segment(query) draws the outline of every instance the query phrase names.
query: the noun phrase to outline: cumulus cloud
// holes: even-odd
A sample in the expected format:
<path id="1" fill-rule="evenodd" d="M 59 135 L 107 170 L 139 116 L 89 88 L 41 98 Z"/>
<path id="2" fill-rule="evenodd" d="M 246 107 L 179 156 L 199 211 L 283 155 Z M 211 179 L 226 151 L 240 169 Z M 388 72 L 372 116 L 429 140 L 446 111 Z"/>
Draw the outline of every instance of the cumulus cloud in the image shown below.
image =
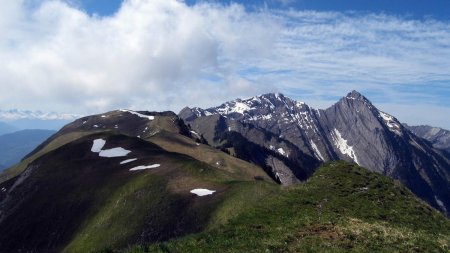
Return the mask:
<path id="1" fill-rule="evenodd" d="M 46 1 L 34 8 L 29 8 L 24 1 L 10 1 L 3 10 L 7 16 L 1 15 L 1 31 L 5 36 L 0 45 L 1 69 L 0 73 L 2 106 L 26 107 L 33 103 L 37 107 L 65 106 L 67 110 L 84 108 L 88 111 L 103 110 L 120 107 L 140 106 L 151 109 L 166 109 L 200 99 L 207 101 L 213 93 L 219 100 L 231 95 L 236 96 L 254 89 L 235 84 L 246 81 L 235 74 L 237 68 L 236 59 L 261 58 L 273 44 L 278 29 L 274 29 L 275 23 L 265 21 L 256 15 L 246 13 L 243 7 L 238 5 L 221 6 L 203 3 L 190 8 L 181 2 L 172 0 L 156 0 L 152 1 L 134 0 L 125 1 L 119 11 L 113 17 L 102 17 L 90 16 L 69 4 L 59 1 Z"/>
<path id="2" fill-rule="evenodd" d="M 115 15 L 107 17 L 91 16 L 70 3 L 56 0 L 5 0 L 0 11 L 0 59 L 0 108 L 11 108 L 54 110 L 73 113 L 89 113 L 125 107 L 137 109 L 160 110 L 180 110 L 184 105 L 211 106 L 229 99 L 248 96 L 271 91 L 280 91 L 318 107 L 324 107 L 353 88 L 365 92 L 375 103 L 408 105 L 414 103 L 448 109 L 448 104 L 441 104 L 448 99 L 450 76 L 450 23 L 433 20 L 410 20 L 403 17 L 366 13 L 346 13 L 264 9 L 250 12 L 238 4 L 223 5 L 204 2 L 191 6 L 177 0 L 126 0 Z M 438 83 L 440 93 L 429 93 Z M 424 123 L 434 123 L 433 119 L 424 116 Z"/>

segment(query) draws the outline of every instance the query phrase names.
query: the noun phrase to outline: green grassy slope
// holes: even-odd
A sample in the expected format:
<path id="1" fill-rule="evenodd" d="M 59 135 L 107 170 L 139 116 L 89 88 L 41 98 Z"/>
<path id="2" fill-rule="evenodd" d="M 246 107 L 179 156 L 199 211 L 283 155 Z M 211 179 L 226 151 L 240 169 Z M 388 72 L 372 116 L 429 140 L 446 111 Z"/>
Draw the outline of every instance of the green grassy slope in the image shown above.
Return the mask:
<path id="1" fill-rule="evenodd" d="M 207 145 L 196 143 L 194 140 L 183 135 L 161 130 L 159 133 L 147 138 L 146 140 L 152 143 L 154 143 L 168 151 L 188 155 L 200 161 L 201 161 L 221 170 L 224 170 L 242 179 L 249 179 L 260 178 L 270 182 L 272 180 L 263 169 L 255 165 L 227 154 L 226 153 Z"/>
<path id="2" fill-rule="evenodd" d="M 99 133 L 78 139 L 43 155 L 32 162 L 16 182 L 22 182 L 15 187 L 7 182 L 0 185 L 6 188 L 9 194 L 0 196 L 0 252 L 91 252 L 105 247 L 124 248 L 131 244 L 155 242 L 202 231 L 213 224 L 226 223 L 228 217 L 220 207 L 232 209 L 230 199 L 242 193 L 241 187 L 252 188 L 252 182 L 278 187 L 274 182 L 257 180 L 253 178 L 240 178 L 239 173 L 233 173 L 214 167 L 185 155 L 169 152 L 156 145 L 137 138 L 109 133 Z M 104 158 L 90 151 L 93 140 L 101 137 L 107 141 L 104 149 L 121 147 L 133 151 L 126 157 Z M 212 196 L 199 197 L 189 192 L 197 188 L 205 188 L 217 191 Z M 142 171 L 130 171 L 134 166 L 160 164 L 160 167 Z M 125 164 L 120 164 L 124 159 L 138 158 L 138 160 Z M 237 197 L 235 202 L 246 201 L 247 197 Z"/>
<path id="3" fill-rule="evenodd" d="M 448 252 L 450 243 L 450 223 L 448 219 L 415 197 L 406 188 L 386 177 L 368 171 L 355 165 L 344 162 L 334 162 L 323 165 L 306 184 L 287 187 L 264 187 L 256 186 L 253 190 L 264 196 L 256 202 L 239 201 L 234 204 L 242 211 L 236 214 L 222 206 L 223 216 L 232 215 L 227 223 L 212 227 L 204 232 L 161 243 L 152 244 L 148 246 L 136 246 L 119 252 L 284 252 Z M 252 201 L 254 193 L 242 197 Z M 229 201 L 236 201 L 237 197 Z"/>

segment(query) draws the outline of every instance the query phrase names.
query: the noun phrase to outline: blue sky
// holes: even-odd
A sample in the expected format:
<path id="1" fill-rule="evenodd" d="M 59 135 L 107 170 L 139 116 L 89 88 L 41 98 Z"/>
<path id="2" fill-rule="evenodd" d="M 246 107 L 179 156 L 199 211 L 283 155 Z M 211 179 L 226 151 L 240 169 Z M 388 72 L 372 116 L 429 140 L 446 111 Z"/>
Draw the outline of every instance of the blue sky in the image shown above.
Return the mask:
<path id="1" fill-rule="evenodd" d="M 402 15 L 419 19 L 430 17 L 441 20 L 450 20 L 450 1 L 446 0 L 374 0 L 285 0 L 268 0 L 264 1 L 260 0 L 234 1 L 221 1 L 215 1 L 223 4 L 238 3 L 245 5 L 249 10 L 267 7 L 270 8 L 287 9 L 291 8 L 299 10 L 334 11 L 357 11 L 383 13 L 395 15 Z M 77 0 L 84 9 L 91 14 L 95 13 L 104 16 L 110 15 L 118 10 L 123 0 Z M 187 0 L 186 3 L 192 5 L 201 1 L 193 0 Z"/>
<path id="2" fill-rule="evenodd" d="M 450 128 L 450 10 L 450 1 L 379 0 L 375 1 L 351 0 L 311 0 L 223 1 L 129 0 L 123 3 L 118 0 L 7 0 L 0 10 L 0 59 L 0 108 L 52 111 L 67 113 L 88 114 L 121 108 L 148 110 L 179 110 L 186 105 L 205 107 L 214 106 L 231 99 L 248 97 L 268 92 L 281 92 L 290 97 L 303 101 L 316 108 L 326 108 L 353 89 L 364 94 L 379 108 L 410 124 L 426 124 Z"/>

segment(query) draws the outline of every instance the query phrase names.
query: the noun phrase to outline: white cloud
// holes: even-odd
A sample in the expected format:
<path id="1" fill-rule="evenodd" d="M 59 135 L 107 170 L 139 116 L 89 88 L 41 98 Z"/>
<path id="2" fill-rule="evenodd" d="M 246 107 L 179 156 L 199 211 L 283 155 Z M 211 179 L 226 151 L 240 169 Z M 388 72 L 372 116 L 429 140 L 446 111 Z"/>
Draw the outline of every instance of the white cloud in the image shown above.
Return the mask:
<path id="1" fill-rule="evenodd" d="M 2 59 L 0 76 L 1 106 L 24 107 L 34 106 L 43 109 L 62 107 L 66 110 L 81 109 L 88 111 L 105 110 L 120 107 L 141 106 L 150 109 L 172 109 L 199 99 L 210 100 L 212 93 L 224 93 L 235 96 L 241 95 L 242 89 L 232 90 L 237 85 L 226 80 L 235 80 L 236 58 L 258 58 L 265 55 L 267 49 L 273 45 L 277 30 L 272 28 L 275 24 L 258 18 L 258 14 L 253 15 L 246 13 L 243 7 L 238 5 L 225 6 L 202 4 L 191 8 L 181 2 L 170 0 L 156 0 L 152 1 L 130 0 L 125 2 L 117 14 L 107 18 L 93 17 L 63 2 L 57 1 L 44 1 L 38 8 L 30 9 L 24 4 L 10 4 L 19 14 L 0 18 L 2 26 L 7 35 L 0 44 L 0 55 Z M 223 81 L 213 83 L 203 77 L 211 74 Z M 217 98 L 225 98 L 219 94 Z M 205 91 L 211 92 L 208 96 Z"/>
<path id="2" fill-rule="evenodd" d="M 344 13 L 263 9 L 255 12 L 249 12 L 241 5 L 198 4 L 190 7 L 179 1 L 171 0 L 127 0 L 115 15 L 108 17 L 90 16 L 73 5 L 60 1 L 45 0 L 38 4 L 33 0 L 5 0 L 0 11 L 0 59 L 0 108 L 36 109 L 77 113 L 89 113 L 125 107 L 153 110 L 177 110 L 186 105 L 211 106 L 236 97 L 243 97 L 270 91 L 280 91 L 300 99 L 312 102 L 312 106 L 321 106 L 353 89 L 370 93 L 375 92 L 384 104 L 392 105 L 398 100 L 404 105 L 412 104 L 438 107 L 446 111 L 447 105 L 438 105 L 450 92 L 449 88 L 442 88 L 442 83 L 450 83 L 450 24 L 433 20 L 409 20 L 402 17 L 364 13 Z M 431 93 L 427 99 L 411 102 L 410 96 L 432 90 L 434 83 L 440 83 L 442 94 Z M 423 115 L 424 123 L 437 122 L 427 115 Z M 411 85 L 417 88 L 411 92 L 402 92 Z M 450 122 L 439 125 L 450 126 Z"/>

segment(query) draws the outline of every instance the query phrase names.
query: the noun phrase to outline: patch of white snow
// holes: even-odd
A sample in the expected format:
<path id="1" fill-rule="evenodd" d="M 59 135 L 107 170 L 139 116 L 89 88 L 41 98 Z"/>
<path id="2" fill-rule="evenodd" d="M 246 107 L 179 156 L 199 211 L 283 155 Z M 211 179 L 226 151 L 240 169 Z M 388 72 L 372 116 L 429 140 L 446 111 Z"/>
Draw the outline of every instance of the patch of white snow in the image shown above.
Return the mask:
<path id="1" fill-rule="evenodd" d="M 227 103 L 224 108 L 218 108 L 217 110 L 220 114 L 225 115 L 233 113 L 237 113 L 242 114 L 246 111 L 249 111 L 253 109 L 246 104 L 238 101 L 233 103 L 235 104 L 230 106 L 230 105 L 231 104 Z"/>
<path id="2" fill-rule="evenodd" d="M 154 116 L 145 115 L 131 110 L 122 109 L 119 111 L 126 112 L 127 112 L 135 115 L 139 117 L 148 119 L 149 120 L 154 120 Z"/>
<path id="3" fill-rule="evenodd" d="M 102 139 L 97 139 L 93 141 L 93 144 L 91 150 L 92 152 L 97 153 L 101 152 L 102 149 L 106 143 L 106 141 Z"/>
<path id="4" fill-rule="evenodd" d="M 122 157 L 127 155 L 132 151 L 119 147 L 115 147 L 117 148 L 114 148 L 106 150 L 101 150 L 99 154 L 100 157 L 110 157 L 108 158 L 115 157 Z"/>
<path id="5" fill-rule="evenodd" d="M 137 160 L 137 158 L 132 158 L 134 159 L 128 159 L 121 162 L 119 163 L 122 164 L 126 164 Z"/>
<path id="6" fill-rule="evenodd" d="M 354 161 L 359 165 L 359 163 L 354 150 L 353 151 L 353 147 L 348 145 L 347 142 L 347 140 L 343 139 L 343 138 L 340 132 L 336 129 L 334 129 L 333 132 L 332 136 L 334 141 L 334 143 L 341 153 L 347 155 Z"/>
<path id="7" fill-rule="evenodd" d="M 390 131 L 391 131 L 397 134 L 397 135 L 401 135 L 401 129 L 399 124 L 395 119 L 394 117 L 386 113 L 380 111 L 380 116 L 388 127 Z"/>
<path id="8" fill-rule="evenodd" d="M 279 153 L 284 156 L 287 157 L 288 157 L 288 155 L 283 148 L 279 148 L 277 149 L 278 153 Z"/>
<path id="9" fill-rule="evenodd" d="M 322 161 L 326 161 L 325 160 L 319 150 L 315 143 L 311 140 L 311 146 L 313 149 L 317 158 L 321 159 Z"/>
<path id="10" fill-rule="evenodd" d="M 130 171 L 134 171 L 143 170 L 155 168 L 160 167 L 160 164 L 155 164 L 151 165 L 143 166 L 143 165 L 135 167 L 130 169 Z"/>
<path id="11" fill-rule="evenodd" d="M 201 189 L 194 189 L 190 191 L 192 193 L 198 196 L 203 196 L 210 195 L 216 192 L 215 190 Z"/>

